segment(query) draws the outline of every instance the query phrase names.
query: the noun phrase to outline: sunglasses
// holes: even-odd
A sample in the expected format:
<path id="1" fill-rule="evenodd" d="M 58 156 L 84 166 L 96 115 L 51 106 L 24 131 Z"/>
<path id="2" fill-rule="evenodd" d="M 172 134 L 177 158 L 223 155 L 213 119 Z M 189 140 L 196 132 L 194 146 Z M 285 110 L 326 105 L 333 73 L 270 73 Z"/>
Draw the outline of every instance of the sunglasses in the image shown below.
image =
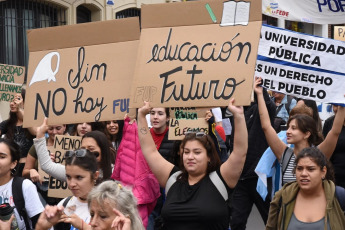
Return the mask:
<path id="1" fill-rule="evenodd" d="M 66 151 L 65 156 L 65 158 L 69 158 L 74 156 L 79 157 L 85 157 L 87 153 L 88 152 L 89 152 L 95 155 L 96 158 L 100 155 L 99 152 L 96 151 L 92 152 L 86 149 L 78 149 L 76 150 L 70 150 Z"/>
<path id="2" fill-rule="evenodd" d="M 190 135 L 194 135 L 198 138 L 201 138 L 207 135 L 205 132 L 197 132 L 187 131 L 186 133 L 185 131 L 185 136 Z"/>

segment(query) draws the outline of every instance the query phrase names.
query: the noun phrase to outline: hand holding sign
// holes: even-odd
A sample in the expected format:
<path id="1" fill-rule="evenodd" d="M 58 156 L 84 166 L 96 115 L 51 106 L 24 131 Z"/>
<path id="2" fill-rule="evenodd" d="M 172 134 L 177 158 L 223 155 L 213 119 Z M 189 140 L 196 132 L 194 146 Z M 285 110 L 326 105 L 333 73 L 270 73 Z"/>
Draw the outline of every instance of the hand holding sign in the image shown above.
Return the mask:
<path id="1" fill-rule="evenodd" d="M 143 105 L 140 109 L 139 107 L 138 113 L 138 117 L 140 115 L 145 116 L 150 113 L 150 112 L 152 108 L 151 108 L 149 103 L 150 102 L 144 101 L 144 107 Z"/>
<path id="2" fill-rule="evenodd" d="M 45 136 L 45 134 L 48 130 L 48 118 L 45 117 L 43 122 L 42 125 L 37 128 L 37 132 L 36 136 L 37 138 L 41 138 Z"/>
<path id="3" fill-rule="evenodd" d="M 262 94 L 263 90 L 261 84 L 262 86 L 262 78 L 260 77 L 255 77 L 254 88 L 255 93 L 258 94 Z"/>
<path id="4" fill-rule="evenodd" d="M 241 106 L 236 106 L 234 105 L 235 101 L 235 100 L 236 99 L 232 98 L 229 103 L 228 108 L 229 109 L 231 113 L 233 113 L 234 116 L 241 115 L 243 115 L 244 111 L 243 113 L 243 107 Z"/>

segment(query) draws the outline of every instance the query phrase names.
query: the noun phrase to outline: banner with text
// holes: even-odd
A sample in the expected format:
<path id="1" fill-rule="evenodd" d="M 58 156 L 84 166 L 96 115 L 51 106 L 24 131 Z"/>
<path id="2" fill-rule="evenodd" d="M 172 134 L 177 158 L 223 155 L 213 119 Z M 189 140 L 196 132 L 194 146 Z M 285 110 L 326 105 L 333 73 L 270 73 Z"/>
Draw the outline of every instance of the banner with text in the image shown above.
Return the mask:
<path id="1" fill-rule="evenodd" d="M 265 25 L 262 28 L 255 75 L 263 78 L 263 86 L 273 91 L 277 91 L 298 97 L 323 102 L 345 103 L 344 93 L 345 85 L 345 67 L 343 58 L 345 54 L 345 43 L 331 39 L 312 36 Z"/>
<path id="2" fill-rule="evenodd" d="M 345 0 L 280 0 L 262 0 L 262 13 L 269 16 L 279 18 L 285 19 L 291 21 L 298 21 L 310 23 L 323 24 L 341 24 L 345 23 Z"/>
<path id="3" fill-rule="evenodd" d="M 345 26 L 334 26 L 334 39 L 336 40 L 345 41 Z"/>
<path id="4" fill-rule="evenodd" d="M 208 124 L 205 119 L 206 115 L 206 111 L 210 109 L 205 108 L 185 107 L 174 107 L 170 109 L 169 129 L 169 133 L 168 140 L 182 140 L 184 137 L 186 132 L 203 132 L 207 134 L 209 132 L 208 128 Z"/>
<path id="5" fill-rule="evenodd" d="M 236 104 L 246 105 L 250 104 L 254 71 L 261 26 L 261 1 L 250 1 L 193 1 L 189 2 L 142 5 L 142 28 L 136 67 L 131 94 L 130 108 L 141 107 L 144 101 L 149 101 L 152 107 L 191 107 L 224 106 L 228 104 L 230 98 L 236 97 Z"/>
<path id="6" fill-rule="evenodd" d="M 68 150 L 72 150 L 79 149 L 81 145 L 81 137 L 77 136 L 60 135 L 56 135 L 54 140 L 54 144 L 52 147 L 48 148 L 50 151 L 55 153 L 55 163 L 57 163 L 65 165 L 65 152 Z M 58 180 L 50 175 L 49 181 L 48 192 L 48 197 L 64 198 L 73 194 L 71 192 L 68 188 L 67 182 Z"/>
<path id="7" fill-rule="evenodd" d="M 22 89 L 22 85 L 24 81 L 25 73 L 25 67 L 12 65 L 0 64 L 0 101 L 4 101 L 11 102 L 14 98 L 15 95 L 19 93 L 20 94 Z"/>
<path id="8" fill-rule="evenodd" d="M 129 100 L 130 90 L 140 36 L 138 17 L 113 20 L 31 30 L 28 34 L 28 38 L 30 55 L 28 71 L 28 81 L 24 122 L 25 127 L 40 125 L 45 117 L 49 117 L 49 124 L 63 124 L 123 119 L 124 115 L 136 111 L 129 111 Z"/>

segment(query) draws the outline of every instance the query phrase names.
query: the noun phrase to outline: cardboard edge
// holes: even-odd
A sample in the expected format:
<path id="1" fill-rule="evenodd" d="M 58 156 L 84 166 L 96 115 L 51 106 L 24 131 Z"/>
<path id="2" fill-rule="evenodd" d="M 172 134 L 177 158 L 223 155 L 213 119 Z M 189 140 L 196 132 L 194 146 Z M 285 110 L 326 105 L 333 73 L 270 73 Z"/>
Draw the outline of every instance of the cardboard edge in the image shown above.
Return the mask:
<path id="1" fill-rule="evenodd" d="M 177 2 L 169 3 L 154 4 L 146 5 L 142 5 L 141 17 L 141 28 L 143 29 L 165 27 L 187 26 L 198 25 L 216 24 L 220 24 L 222 18 L 223 10 L 223 3 L 228 1 L 220 0 L 202 0 L 200 1 Z M 251 9 L 249 21 L 251 22 L 258 21 L 262 21 L 262 14 L 261 9 L 262 5 L 261 0 L 257 0 L 245 1 L 244 2 L 251 2 Z M 213 22 L 205 7 L 208 2 L 218 22 Z M 200 15 L 200 12 L 205 12 L 204 14 Z M 233 0 L 238 2 L 241 0 Z"/>
<path id="2" fill-rule="evenodd" d="M 103 44 L 139 40 L 140 36 L 139 17 L 131 17 L 133 18 L 118 19 L 112 20 L 70 25 L 44 28 L 29 30 L 27 32 L 28 43 L 30 52 L 68 48 Z M 89 31 L 95 31 L 92 33 Z M 78 38 L 84 38 L 81 40 Z"/>

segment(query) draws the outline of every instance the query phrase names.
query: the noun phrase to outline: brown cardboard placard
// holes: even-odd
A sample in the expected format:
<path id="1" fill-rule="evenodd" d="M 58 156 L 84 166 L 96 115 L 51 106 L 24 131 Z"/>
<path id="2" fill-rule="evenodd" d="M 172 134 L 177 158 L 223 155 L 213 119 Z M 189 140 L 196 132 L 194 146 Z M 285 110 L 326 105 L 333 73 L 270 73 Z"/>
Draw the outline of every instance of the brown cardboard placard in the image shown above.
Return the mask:
<path id="1" fill-rule="evenodd" d="M 336 40 L 345 41 L 345 26 L 334 26 L 334 39 Z"/>
<path id="2" fill-rule="evenodd" d="M 5 101 L 9 102 L 13 100 L 15 95 L 18 93 L 20 94 L 22 89 L 22 85 L 24 81 L 25 73 L 25 67 L 12 65 L 2 64 L 0 64 L 0 101 Z"/>
<path id="3" fill-rule="evenodd" d="M 64 155 L 67 150 L 72 150 L 79 149 L 81 146 L 81 137 L 77 136 L 60 135 L 56 135 L 54 140 L 54 144 L 52 147 L 48 147 L 49 151 L 55 152 L 55 162 L 58 163 L 65 165 L 65 159 Z M 68 196 L 72 195 L 71 191 L 68 189 L 67 182 L 61 181 L 53 177 L 49 177 L 48 197 L 64 198 Z"/>
<path id="4" fill-rule="evenodd" d="M 172 118 L 175 118 L 179 120 L 181 119 L 194 120 L 200 118 L 204 118 L 204 120 L 206 116 L 206 112 L 211 109 L 209 108 L 204 108 L 198 107 L 200 108 L 192 107 L 172 107 L 169 109 L 171 119 Z"/>
<path id="5" fill-rule="evenodd" d="M 24 127 L 41 125 L 44 117 L 49 117 L 49 124 L 64 124 L 123 119 L 125 114 L 130 114 L 136 112 L 128 109 L 130 90 L 139 40 L 140 31 L 138 18 L 129 18 L 113 20 L 32 30 L 27 32 L 30 55 L 28 71 L 28 80 L 24 122 Z"/>
<path id="6" fill-rule="evenodd" d="M 208 129 L 208 124 L 205 119 L 206 118 L 198 118 L 194 120 L 180 119 L 170 118 L 169 123 L 169 134 L 168 139 L 171 140 L 182 140 L 184 137 L 186 132 L 203 132 L 207 134 L 208 134 L 209 130 Z"/>
<path id="7" fill-rule="evenodd" d="M 235 97 L 237 105 L 249 105 L 251 100 L 253 80 L 261 26 L 261 1 L 231 1 L 227 2 L 219 1 L 198 1 L 169 4 L 142 5 L 142 27 L 138 55 L 131 94 L 130 107 L 136 108 L 142 106 L 144 101 L 149 101 L 152 107 L 199 107 L 222 106 L 227 105 L 230 98 Z M 243 5 L 248 15 L 247 23 L 241 23 L 233 12 L 228 13 L 230 8 L 237 12 L 238 4 Z M 235 26 L 224 26 L 233 23 Z M 235 6 L 229 8 L 229 3 Z M 238 15 L 244 15 L 240 11 Z"/>

